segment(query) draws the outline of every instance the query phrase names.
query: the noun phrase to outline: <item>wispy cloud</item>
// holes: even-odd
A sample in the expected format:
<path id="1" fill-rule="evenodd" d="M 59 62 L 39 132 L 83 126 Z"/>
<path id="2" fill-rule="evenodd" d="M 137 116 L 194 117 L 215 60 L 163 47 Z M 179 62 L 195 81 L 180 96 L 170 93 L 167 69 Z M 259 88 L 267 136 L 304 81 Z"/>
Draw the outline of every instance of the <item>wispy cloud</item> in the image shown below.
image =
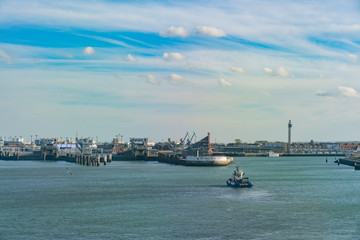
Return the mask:
<path id="1" fill-rule="evenodd" d="M 155 77 L 154 75 L 150 74 L 147 75 L 147 81 L 146 79 L 147 83 L 154 85 L 159 85 L 160 83 Z"/>
<path id="2" fill-rule="evenodd" d="M 354 62 L 356 62 L 358 60 L 358 56 L 354 54 L 348 54 L 347 57 Z"/>
<path id="3" fill-rule="evenodd" d="M 126 61 L 135 62 L 136 60 L 136 58 L 130 54 L 128 54 L 125 59 Z"/>
<path id="4" fill-rule="evenodd" d="M 175 52 L 173 53 L 164 53 L 163 55 L 163 59 L 170 61 L 180 61 L 185 59 L 185 56 L 179 53 Z"/>
<path id="5" fill-rule="evenodd" d="M 139 43 L 145 46 L 152 47 L 154 47 L 154 45 L 149 44 L 143 41 L 142 41 L 135 39 L 124 36 L 118 36 L 120 37 L 136 43 Z M 125 44 L 127 43 L 123 43 Z M 122 45 L 124 46 L 126 45 Z"/>
<path id="6" fill-rule="evenodd" d="M 290 76 L 290 75 L 289 71 L 285 68 L 281 66 L 280 67 L 279 66 L 275 72 L 273 69 L 266 67 L 262 70 L 265 72 L 265 73 L 271 76 L 280 76 L 284 78 L 286 78 Z"/>
<path id="7" fill-rule="evenodd" d="M 280 76 L 285 78 L 288 77 L 289 77 L 289 72 L 283 67 L 279 67 L 277 70 L 278 75 L 280 75 Z"/>
<path id="8" fill-rule="evenodd" d="M 272 72 L 274 71 L 270 68 L 266 67 L 263 69 L 265 73 L 270 74 L 274 73 Z"/>
<path id="9" fill-rule="evenodd" d="M 168 82 L 172 85 L 180 85 L 185 83 L 185 82 L 184 78 L 180 75 L 176 74 L 172 74 L 168 76 Z"/>
<path id="10" fill-rule="evenodd" d="M 217 81 L 219 81 L 220 86 L 225 87 L 230 87 L 233 85 L 231 83 L 222 78 L 221 78 Z"/>
<path id="11" fill-rule="evenodd" d="M 10 64 L 12 62 L 12 58 L 5 52 L 6 51 L 0 50 L 0 59 L 2 58 L 6 63 Z"/>
<path id="12" fill-rule="evenodd" d="M 232 66 L 231 71 L 239 73 L 244 73 L 245 72 L 243 68 L 239 67 L 233 67 Z"/>
<path id="13" fill-rule="evenodd" d="M 81 34 L 77 34 L 77 35 L 90 38 L 101 41 L 109 43 L 120 46 L 127 47 L 131 47 L 131 46 L 121 41 L 115 39 L 107 38 L 99 36 L 94 36 Z"/>

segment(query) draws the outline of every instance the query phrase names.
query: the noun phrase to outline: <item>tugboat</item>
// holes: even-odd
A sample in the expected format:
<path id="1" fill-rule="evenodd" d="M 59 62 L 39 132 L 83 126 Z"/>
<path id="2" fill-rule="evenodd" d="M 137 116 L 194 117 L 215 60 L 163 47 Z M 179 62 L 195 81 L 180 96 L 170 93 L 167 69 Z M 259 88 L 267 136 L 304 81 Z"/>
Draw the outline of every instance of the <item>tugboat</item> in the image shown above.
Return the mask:
<path id="1" fill-rule="evenodd" d="M 248 177 L 244 177 L 245 173 L 241 170 L 239 168 L 239 163 L 236 167 L 236 168 L 234 171 L 233 176 L 226 181 L 228 186 L 233 187 L 248 188 L 253 186 L 253 183 L 249 181 Z"/>

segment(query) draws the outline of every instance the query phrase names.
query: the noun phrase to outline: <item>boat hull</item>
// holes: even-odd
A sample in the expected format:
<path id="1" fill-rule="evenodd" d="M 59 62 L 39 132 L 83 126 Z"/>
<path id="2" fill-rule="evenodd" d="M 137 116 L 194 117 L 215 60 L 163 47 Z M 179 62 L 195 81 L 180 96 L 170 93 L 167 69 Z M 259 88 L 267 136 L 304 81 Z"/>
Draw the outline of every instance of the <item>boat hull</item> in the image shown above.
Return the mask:
<path id="1" fill-rule="evenodd" d="M 205 156 L 199 157 L 187 156 L 185 160 L 186 165 L 193 166 L 224 166 L 228 165 L 233 162 L 233 158 L 232 157 L 220 156 Z"/>
<path id="2" fill-rule="evenodd" d="M 275 153 L 271 151 L 268 153 L 268 157 L 279 157 L 280 156 L 279 153 Z"/>
<path id="3" fill-rule="evenodd" d="M 243 183 L 235 182 L 227 180 L 227 182 L 226 180 L 228 186 L 238 188 L 249 188 L 253 186 L 252 182 L 247 183 Z"/>

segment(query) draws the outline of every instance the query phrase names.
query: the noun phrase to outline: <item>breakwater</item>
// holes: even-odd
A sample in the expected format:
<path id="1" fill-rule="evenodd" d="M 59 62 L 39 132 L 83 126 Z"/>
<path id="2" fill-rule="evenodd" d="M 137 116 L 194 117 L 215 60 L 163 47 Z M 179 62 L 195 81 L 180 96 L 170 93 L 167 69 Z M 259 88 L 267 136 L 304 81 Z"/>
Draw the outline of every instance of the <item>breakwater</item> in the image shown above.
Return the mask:
<path id="1" fill-rule="evenodd" d="M 335 161 L 336 163 L 350 166 L 354 167 L 355 170 L 360 170 L 360 158 L 358 157 L 347 157 L 349 158 L 345 158 L 339 159 Z"/>
<path id="2" fill-rule="evenodd" d="M 52 155 L 44 153 L 39 152 L 30 154 L 25 154 L 21 152 L 0 152 L 0 160 L 12 160 L 19 161 L 21 160 L 25 161 L 29 160 L 30 161 L 38 160 L 47 161 L 64 161 L 82 165 L 87 166 L 100 166 L 101 164 L 105 165 L 112 162 L 112 154 L 98 154 L 94 155 L 80 154 L 72 154 L 60 155 L 56 154 Z"/>
<path id="3" fill-rule="evenodd" d="M 341 153 L 279 153 L 279 157 L 318 157 L 316 156 L 323 157 L 329 157 L 333 156 L 334 157 L 341 156 L 345 156 L 345 154 Z M 214 155 L 221 155 L 233 157 L 267 157 L 270 155 L 269 154 L 265 152 L 259 153 L 253 153 L 235 152 L 214 152 Z"/>

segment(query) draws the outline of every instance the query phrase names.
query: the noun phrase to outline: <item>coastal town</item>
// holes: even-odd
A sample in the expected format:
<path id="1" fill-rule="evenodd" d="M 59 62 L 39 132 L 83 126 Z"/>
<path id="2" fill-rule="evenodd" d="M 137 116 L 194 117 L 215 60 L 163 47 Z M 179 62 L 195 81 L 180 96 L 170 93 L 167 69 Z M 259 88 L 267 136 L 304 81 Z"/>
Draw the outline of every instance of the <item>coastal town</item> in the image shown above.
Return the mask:
<path id="1" fill-rule="evenodd" d="M 146 137 L 142 138 L 129 138 L 129 142 L 123 141 L 123 135 L 119 134 L 109 142 L 100 142 L 91 137 L 83 138 L 75 137 L 73 142 L 72 138 L 39 138 L 36 134 L 34 141 L 31 134 L 30 141 L 26 141 L 24 137 L 0 137 L 0 160 L 60 160 L 77 163 L 84 165 L 89 165 L 98 166 L 102 163 L 105 165 L 113 160 L 153 160 L 166 163 L 193 166 L 222 166 L 227 165 L 233 162 L 233 157 L 254 156 L 274 157 L 287 156 L 333 156 L 342 158 L 336 161 L 340 163 L 352 166 L 360 170 L 360 142 L 316 142 L 312 140 L 309 142 L 292 142 L 292 123 L 289 119 L 288 128 L 288 142 L 283 142 L 257 141 L 253 143 L 242 142 L 240 139 L 236 139 L 231 143 L 217 143 L 211 142 L 210 131 L 207 136 L 197 141 L 197 136 L 194 131 L 191 135 L 187 131 L 185 136 L 178 140 L 173 140 L 169 138 L 167 142 L 155 142 Z"/>
<path id="2" fill-rule="evenodd" d="M 281 142 L 259 141 L 252 143 L 243 142 L 239 139 L 235 139 L 233 143 L 215 143 L 210 141 L 207 137 L 197 142 L 195 132 L 191 135 L 187 133 L 185 137 L 178 140 L 173 140 L 169 139 L 165 142 L 155 142 L 146 137 L 142 138 L 130 138 L 129 142 L 123 141 L 119 134 L 109 142 L 99 142 L 94 139 L 89 137 L 85 138 L 38 138 L 27 140 L 23 137 L 0 137 L 0 145 L 1 159 L 44 159 L 45 152 L 45 159 L 56 159 L 65 156 L 80 154 L 91 155 L 95 154 L 102 155 L 112 155 L 112 159 L 126 159 L 130 160 L 139 159 L 151 159 L 160 155 L 175 155 L 180 156 L 186 153 L 191 149 L 195 152 L 199 150 L 202 155 L 209 152 L 208 145 L 209 141 L 211 153 L 215 155 L 238 156 L 321 156 L 342 156 L 355 155 L 360 152 L 360 142 L 316 142 L 312 140 L 308 142 Z M 205 142 L 202 145 L 198 143 Z"/>
<path id="3" fill-rule="evenodd" d="M 95 153 L 119 155 L 129 152 L 133 152 L 137 156 L 151 156 L 157 153 L 175 152 L 178 153 L 195 143 L 194 140 L 186 139 L 172 140 L 170 139 L 166 142 L 154 142 L 145 137 L 143 138 L 130 138 L 129 142 L 121 141 L 118 136 L 107 142 L 98 142 L 93 138 L 65 138 L 40 138 L 29 141 L 22 137 L 0 137 L 0 151 L 12 154 L 19 153 L 23 155 L 36 154 L 47 146 L 52 145 L 55 151 L 61 154 L 70 153 L 74 154 L 79 152 L 86 153 Z M 294 143 L 280 142 L 258 141 L 253 143 L 241 142 L 241 139 L 235 139 L 233 143 L 211 143 L 213 153 L 220 153 L 232 156 L 268 156 L 269 152 L 277 153 L 281 156 L 286 155 L 344 155 L 355 154 L 360 152 L 360 142 L 316 142 L 311 140 L 310 142 L 292 142 Z M 137 148 L 137 153 L 134 152 Z M 140 155 L 140 148 L 142 149 Z"/>

